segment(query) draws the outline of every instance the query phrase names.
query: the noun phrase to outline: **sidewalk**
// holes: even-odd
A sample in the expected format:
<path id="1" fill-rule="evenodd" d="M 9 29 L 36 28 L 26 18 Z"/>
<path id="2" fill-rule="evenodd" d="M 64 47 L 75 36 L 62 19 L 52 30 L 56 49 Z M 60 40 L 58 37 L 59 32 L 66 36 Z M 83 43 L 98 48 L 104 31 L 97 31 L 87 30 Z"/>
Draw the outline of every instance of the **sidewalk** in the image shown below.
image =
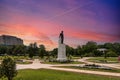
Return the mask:
<path id="1" fill-rule="evenodd" d="M 17 64 L 17 68 L 18 70 L 21 69 L 38 69 L 42 68 L 49 69 L 57 70 L 66 71 L 74 72 L 83 73 L 91 74 L 104 75 L 111 76 L 120 77 L 120 73 L 104 72 L 100 71 L 96 71 L 82 70 L 75 69 L 61 68 L 60 68 L 53 67 L 57 65 L 44 64 L 41 64 L 39 60 L 37 59 L 35 59 L 32 64 L 25 64 L 27 65 L 23 64 L 25 65 Z M 68 65 L 67 63 L 66 65 Z M 72 65 L 71 63 L 70 65 Z M 65 65 L 65 64 L 64 63 L 64 65 Z M 61 66 L 62 66 L 62 65 L 61 64 Z"/>
<path id="2" fill-rule="evenodd" d="M 89 57 L 84 57 L 86 58 L 78 59 L 79 62 L 83 62 L 89 64 L 94 64 L 98 65 L 105 66 L 113 68 L 120 69 L 120 63 L 116 64 L 105 64 L 92 62 L 87 61 L 87 59 L 91 58 Z"/>

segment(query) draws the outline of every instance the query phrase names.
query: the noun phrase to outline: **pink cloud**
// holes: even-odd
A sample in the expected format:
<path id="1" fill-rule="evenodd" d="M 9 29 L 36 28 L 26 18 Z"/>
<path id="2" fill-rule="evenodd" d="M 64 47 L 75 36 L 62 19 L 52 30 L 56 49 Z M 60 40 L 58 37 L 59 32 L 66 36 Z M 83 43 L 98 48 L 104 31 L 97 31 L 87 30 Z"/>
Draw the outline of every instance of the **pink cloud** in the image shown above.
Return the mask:
<path id="1" fill-rule="evenodd" d="M 63 0 L 68 8 L 69 8 L 68 10 L 66 9 L 59 8 L 52 5 L 51 6 L 42 4 L 41 5 L 37 4 L 31 0 L 30 1 L 30 3 L 25 3 L 28 1 L 26 0 L 25 1 L 19 2 L 33 6 L 39 10 L 37 11 L 40 11 L 42 9 L 44 13 L 49 14 L 45 16 L 38 16 L 38 14 L 33 15 L 32 13 L 22 11 L 16 8 L 14 8 L 10 6 L 6 6 L 4 11 L 1 12 L 3 18 L 4 19 L 0 20 L 0 34 L 8 34 L 20 37 L 20 38 L 24 39 L 25 43 L 28 44 L 32 42 L 38 42 L 38 44 L 44 44 L 48 46 L 46 47 L 52 48 L 57 46 L 57 42 L 59 34 L 61 30 L 64 30 L 66 39 L 67 37 L 68 41 L 82 39 L 88 40 L 105 41 L 113 41 L 120 40 L 119 36 L 118 34 L 117 36 L 115 31 L 114 34 L 116 35 L 111 35 L 108 33 L 119 29 L 117 29 L 113 27 L 112 28 L 110 23 L 110 25 L 101 24 L 104 22 L 100 22 L 99 19 L 97 19 L 95 18 L 99 16 L 93 11 L 84 9 L 80 7 L 80 8 L 75 6 L 79 4 L 76 3 L 76 0 Z M 107 12 L 106 12 L 104 8 L 104 13 L 101 13 L 100 12 L 100 16 L 102 15 L 106 15 Z M 86 4 L 84 1 L 80 3 L 84 3 L 82 5 L 83 7 L 85 3 Z M 75 45 L 76 42 L 73 41 L 73 44 L 71 45 Z M 39 12 L 37 13 L 41 14 Z M 2 6 L 4 6 L 3 4 Z M 113 24 L 112 26 L 114 26 Z M 108 28 L 109 27 L 111 28 Z"/>
<path id="2" fill-rule="evenodd" d="M 29 28 L 27 25 L 27 27 L 23 25 L 13 25 L 15 26 L 11 25 L 7 26 L 6 25 L 2 25 L 2 27 L 0 24 L 0 27 L 3 29 L 2 32 L 0 31 L 1 36 L 3 34 L 16 36 L 21 38 L 26 42 L 24 43 L 28 45 L 30 43 L 37 42 L 39 44 L 46 44 L 44 45 L 49 46 L 53 45 L 54 48 L 55 44 L 48 36 L 43 33 L 40 32 L 39 29 L 29 26 Z M 7 30 L 9 31 L 6 31 Z"/>

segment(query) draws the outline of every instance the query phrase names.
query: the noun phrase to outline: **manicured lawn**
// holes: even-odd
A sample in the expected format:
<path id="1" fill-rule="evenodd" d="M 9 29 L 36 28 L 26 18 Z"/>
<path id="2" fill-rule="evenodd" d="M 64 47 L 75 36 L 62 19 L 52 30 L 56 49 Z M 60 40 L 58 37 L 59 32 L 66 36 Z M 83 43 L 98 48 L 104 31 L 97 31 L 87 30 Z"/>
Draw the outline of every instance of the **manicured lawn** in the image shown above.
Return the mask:
<path id="1" fill-rule="evenodd" d="M 0 60 L 3 60 L 5 58 L 2 56 L 0 56 Z"/>
<path id="2" fill-rule="evenodd" d="M 28 61 L 24 61 L 26 62 L 17 62 L 17 64 L 32 64 L 32 62 Z"/>
<path id="3" fill-rule="evenodd" d="M 66 68 L 76 69 L 85 70 L 97 71 L 110 72 L 120 73 L 120 69 L 113 69 L 109 70 L 105 69 L 97 69 L 93 68 L 95 69 L 91 68 L 85 68 L 77 66 L 57 66 L 55 67 Z"/>
<path id="4" fill-rule="evenodd" d="M 27 56 L 11 56 L 15 59 L 26 59 L 26 60 L 30 58 Z"/>
<path id="5" fill-rule="evenodd" d="M 82 62 L 75 61 L 66 63 L 56 62 L 42 62 L 40 63 L 47 64 L 83 64 L 83 62 Z"/>
<path id="6" fill-rule="evenodd" d="M 94 57 L 87 60 L 89 60 L 89 61 L 101 63 L 114 63 L 118 63 L 118 58 L 116 57 L 107 57 L 106 59 L 103 57 Z M 108 62 L 106 62 L 106 61 L 107 61 Z"/>
<path id="7" fill-rule="evenodd" d="M 27 56 L 10 56 L 12 57 L 16 60 L 22 59 L 26 59 L 26 60 L 30 58 Z M 3 60 L 5 57 L 6 56 L 0 56 L 0 60 Z"/>
<path id="8" fill-rule="evenodd" d="M 78 73 L 71 72 L 59 71 L 56 70 L 42 69 L 35 70 L 29 69 L 25 70 L 19 70 L 17 77 L 14 78 L 14 80 L 120 80 L 118 77 L 103 76 L 97 75 L 86 74 Z M 7 79 L 2 79 L 5 80 Z"/>
<path id="9" fill-rule="evenodd" d="M 21 61 L 24 60 L 29 60 L 29 57 L 27 56 L 10 56 L 14 58 L 17 64 L 31 64 L 33 62 L 31 61 Z M 2 60 L 6 57 L 4 56 L 0 56 L 0 62 L 2 62 Z"/>
<path id="10" fill-rule="evenodd" d="M 72 59 L 80 59 L 80 57 L 73 56 Z"/>

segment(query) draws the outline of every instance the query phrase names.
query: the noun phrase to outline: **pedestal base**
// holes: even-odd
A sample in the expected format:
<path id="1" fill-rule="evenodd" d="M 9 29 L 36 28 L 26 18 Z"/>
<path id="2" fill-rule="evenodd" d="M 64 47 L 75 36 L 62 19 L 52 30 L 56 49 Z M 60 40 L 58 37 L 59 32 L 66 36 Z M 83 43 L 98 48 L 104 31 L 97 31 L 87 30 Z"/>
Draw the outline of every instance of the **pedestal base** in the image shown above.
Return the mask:
<path id="1" fill-rule="evenodd" d="M 58 51 L 58 56 L 57 60 L 60 61 L 66 61 L 67 60 L 66 55 L 66 48 L 65 44 L 59 44 Z"/>

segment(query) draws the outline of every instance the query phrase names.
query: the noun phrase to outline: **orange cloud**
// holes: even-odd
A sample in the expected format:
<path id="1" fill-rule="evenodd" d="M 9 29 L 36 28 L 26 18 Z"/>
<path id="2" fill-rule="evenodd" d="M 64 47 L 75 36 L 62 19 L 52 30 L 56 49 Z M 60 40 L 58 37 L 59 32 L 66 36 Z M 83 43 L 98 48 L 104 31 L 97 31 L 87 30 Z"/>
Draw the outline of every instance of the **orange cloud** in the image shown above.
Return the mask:
<path id="1" fill-rule="evenodd" d="M 54 46 L 55 45 L 53 41 L 46 35 L 45 34 L 40 32 L 38 28 L 33 27 L 29 26 L 19 25 L 15 24 L 17 25 L 11 25 L 7 26 L 5 25 L 0 25 L 1 29 L 2 27 L 2 32 L 0 29 L 0 34 L 12 35 L 15 36 L 19 37 L 23 39 L 26 45 L 27 44 L 28 45 L 30 43 L 37 42 L 39 44 L 46 44 L 44 45 L 49 46 L 53 45 Z"/>
<path id="2" fill-rule="evenodd" d="M 79 32 L 76 32 L 67 34 L 69 35 L 69 37 L 73 38 L 82 39 L 89 40 L 98 41 L 107 42 L 111 42 L 116 41 L 120 39 L 119 36 L 120 35 L 115 35 L 117 36 L 108 34 L 94 32 L 91 31 L 83 31 Z"/>
<path id="3" fill-rule="evenodd" d="M 65 38 L 69 37 L 69 39 L 68 41 L 80 39 L 90 40 L 103 41 L 109 41 L 120 40 L 119 35 L 118 36 L 106 34 L 107 33 L 98 33 L 94 26 L 96 26 L 97 20 L 92 17 L 96 15 L 97 14 L 91 11 L 85 10 L 83 11 L 81 8 L 80 14 L 77 14 L 76 11 L 75 12 L 75 14 L 71 14 L 74 9 L 76 10 L 76 8 L 75 6 L 72 10 L 71 5 L 73 6 L 77 4 L 76 3 L 74 0 L 68 1 L 70 0 L 64 0 L 67 4 L 69 9 L 66 11 L 67 9 L 64 10 L 64 9 L 53 7 L 55 6 L 49 7 L 51 6 L 42 5 L 42 7 L 44 7 L 43 11 L 51 13 L 54 16 L 48 16 L 46 17 L 51 17 L 46 20 L 42 16 L 34 15 L 32 13 L 21 11 L 15 8 L 14 9 L 9 6 L 5 6 L 8 8 L 2 12 L 3 18 L 3 22 L 1 19 L 0 22 L 0 34 L 7 34 L 19 37 L 23 39 L 26 45 L 32 42 L 36 42 L 39 44 L 44 44 L 48 47 L 47 48 L 51 49 L 57 46 L 57 42 L 59 34 L 61 30 L 64 30 L 65 34 Z M 35 7 L 40 8 L 41 8 L 40 5 L 34 5 Z M 114 29 L 108 30 L 109 29 L 104 27 L 105 31 L 106 30 L 111 31 Z M 101 29 L 103 28 L 103 27 L 101 28 L 102 25 L 96 28 Z M 77 42 L 73 42 L 73 44 L 71 45 L 73 45 Z M 76 24 L 76 21 L 78 21 L 78 24 Z M 63 23 L 63 26 L 61 26 L 61 23 Z M 31 2 L 30 4 L 35 4 Z M 68 13 L 70 12 L 71 12 L 69 15 Z M 54 20 L 54 22 L 52 21 L 50 20 Z M 60 23 L 59 21 L 60 19 L 61 21 Z M 86 16 L 87 14 L 87 17 L 83 17 Z M 56 20 L 58 18 L 58 23 L 57 20 Z M 67 16 L 64 15 L 67 14 Z M 28 2 L 27 4 L 29 4 Z M 2 6 L 4 6 L 3 4 Z M 54 15 L 55 14 L 57 15 Z M 83 16 L 80 16 L 81 15 Z M 92 30 L 94 31 L 91 31 Z"/>

